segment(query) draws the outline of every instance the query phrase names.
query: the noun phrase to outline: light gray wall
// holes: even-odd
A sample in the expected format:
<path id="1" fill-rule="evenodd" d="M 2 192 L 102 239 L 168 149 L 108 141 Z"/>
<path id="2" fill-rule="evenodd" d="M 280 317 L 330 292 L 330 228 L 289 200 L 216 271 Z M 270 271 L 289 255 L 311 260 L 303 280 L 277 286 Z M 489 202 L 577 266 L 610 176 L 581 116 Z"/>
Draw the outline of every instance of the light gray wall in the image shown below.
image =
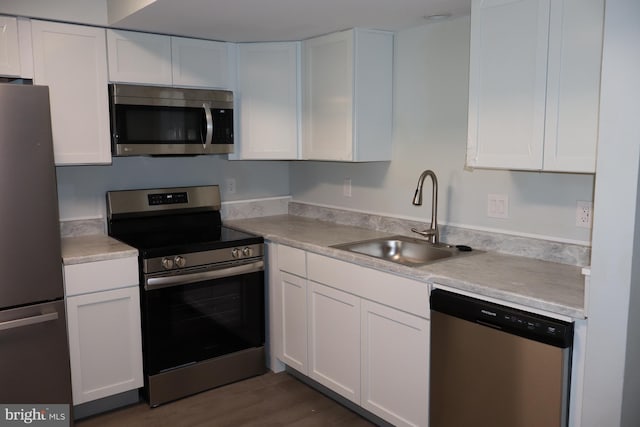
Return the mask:
<path id="1" fill-rule="evenodd" d="M 67 220 L 105 217 L 105 192 L 111 190 L 217 184 L 221 186 L 222 201 L 251 199 L 289 195 L 289 167 L 287 162 L 228 161 L 222 156 L 203 156 L 201 157 L 165 158 L 139 157 L 114 158 L 111 166 L 66 166 L 57 168 L 58 191 L 61 220 Z M 236 180 L 236 194 L 230 194 L 225 191 L 225 181 L 228 177 Z"/>
<path id="2" fill-rule="evenodd" d="M 629 427 L 640 425 L 640 408 L 638 404 L 640 389 L 640 376 L 638 368 L 640 352 L 640 288 L 640 238 L 638 224 L 640 207 L 638 198 L 640 162 L 640 106 L 637 101 L 640 96 L 640 26 L 640 3 L 636 0 L 606 0 L 601 94 L 600 125 L 594 219 L 591 282 L 589 298 L 582 427 L 618 426 Z"/>
<path id="3" fill-rule="evenodd" d="M 594 175 L 477 170 L 464 170 L 467 130 L 469 33 L 469 16 L 449 21 L 429 24 L 400 32 L 396 35 L 395 56 L 393 161 L 389 163 L 354 164 L 327 162 L 298 162 L 291 165 L 291 189 L 294 200 L 423 220 L 430 219 L 430 186 L 425 187 L 425 202 L 422 207 L 411 206 L 411 201 L 418 177 L 425 168 L 435 170 L 439 181 L 439 220 L 450 224 L 481 229 L 490 229 L 525 235 L 534 235 L 558 240 L 584 243 L 590 241 L 590 230 L 575 226 L 576 204 L 578 200 L 592 201 Z M 488 193 L 508 194 L 510 219 L 498 219 L 486 217 Z M 344 178 L 352 179 L 352 197 L 343 197 Z"/>

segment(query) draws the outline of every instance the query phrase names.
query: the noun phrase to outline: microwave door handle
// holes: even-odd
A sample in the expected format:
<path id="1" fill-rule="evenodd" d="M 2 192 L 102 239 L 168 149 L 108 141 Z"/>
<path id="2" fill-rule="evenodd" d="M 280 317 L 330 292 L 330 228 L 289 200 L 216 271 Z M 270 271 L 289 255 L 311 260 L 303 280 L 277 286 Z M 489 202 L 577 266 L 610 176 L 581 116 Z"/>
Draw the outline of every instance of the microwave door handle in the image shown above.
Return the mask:
<path id="1" fill-rule="evenodd" d="M 213 135 L 213 119 L 212 115 L 211 110 L 207 104 L 203 104 L 204 111 L 206 120 L 206 134 L 205 139 L 203 142 L 203 150 L 206 151 L 206 146 L 211 144 L 212 139 Z"/>

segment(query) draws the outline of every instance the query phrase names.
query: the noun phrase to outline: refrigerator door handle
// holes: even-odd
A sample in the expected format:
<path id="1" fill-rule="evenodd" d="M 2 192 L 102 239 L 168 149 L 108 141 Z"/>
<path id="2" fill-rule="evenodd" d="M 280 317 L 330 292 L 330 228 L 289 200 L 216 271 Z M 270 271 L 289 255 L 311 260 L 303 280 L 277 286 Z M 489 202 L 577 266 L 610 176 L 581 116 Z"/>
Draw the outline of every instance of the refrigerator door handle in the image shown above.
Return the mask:
<path id="1" fill-rule="evenodd" d="M 59 316 L 57 312 L 51 312 L 53 313 L 48 313 L 30 317 L 2 322 L 0 322 L 0 331 L 3 331 L 18 328 L 35 324 L 42 323 L 50 321 L 57 320 Z"/>

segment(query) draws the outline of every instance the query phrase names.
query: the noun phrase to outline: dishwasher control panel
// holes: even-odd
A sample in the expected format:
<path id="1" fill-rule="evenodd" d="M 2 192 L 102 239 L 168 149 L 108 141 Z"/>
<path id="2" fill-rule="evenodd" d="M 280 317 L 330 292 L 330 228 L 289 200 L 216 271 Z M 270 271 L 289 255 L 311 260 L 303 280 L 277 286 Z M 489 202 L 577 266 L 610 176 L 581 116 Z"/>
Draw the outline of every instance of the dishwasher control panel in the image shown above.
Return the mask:
<path id="1" fill-rule="evenodd" d="M 438 289 L 434 289 L 431 294 L 431 310 L 450 315 L 486 326 L 555 346 L 564 348 L 572 346 L 573 341 L 573 323 L 563 321 L 497 304 L 484 301 L 463 295 Z"/>

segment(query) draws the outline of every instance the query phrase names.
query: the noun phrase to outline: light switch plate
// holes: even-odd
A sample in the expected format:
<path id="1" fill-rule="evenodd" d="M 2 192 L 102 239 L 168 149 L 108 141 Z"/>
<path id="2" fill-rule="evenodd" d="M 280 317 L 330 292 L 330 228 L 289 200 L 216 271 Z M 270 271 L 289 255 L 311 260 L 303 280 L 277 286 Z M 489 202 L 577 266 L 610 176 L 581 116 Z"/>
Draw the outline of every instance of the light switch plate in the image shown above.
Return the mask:
<path id="1" fill-rule="evenodd" d="M 348 177 L 344 179 L 343 186 L 343 196 L 346 197 L 351 197 L 352 195 L 352 191 L 351 178 L 348 178 Z"/>
<path id="2" fill-rule="evenodd" d="M 488 194 L 487 215 L 488 217 L 505 219 L 509 217 L 508 200 L 508 195 L 504 194 Z"/>

